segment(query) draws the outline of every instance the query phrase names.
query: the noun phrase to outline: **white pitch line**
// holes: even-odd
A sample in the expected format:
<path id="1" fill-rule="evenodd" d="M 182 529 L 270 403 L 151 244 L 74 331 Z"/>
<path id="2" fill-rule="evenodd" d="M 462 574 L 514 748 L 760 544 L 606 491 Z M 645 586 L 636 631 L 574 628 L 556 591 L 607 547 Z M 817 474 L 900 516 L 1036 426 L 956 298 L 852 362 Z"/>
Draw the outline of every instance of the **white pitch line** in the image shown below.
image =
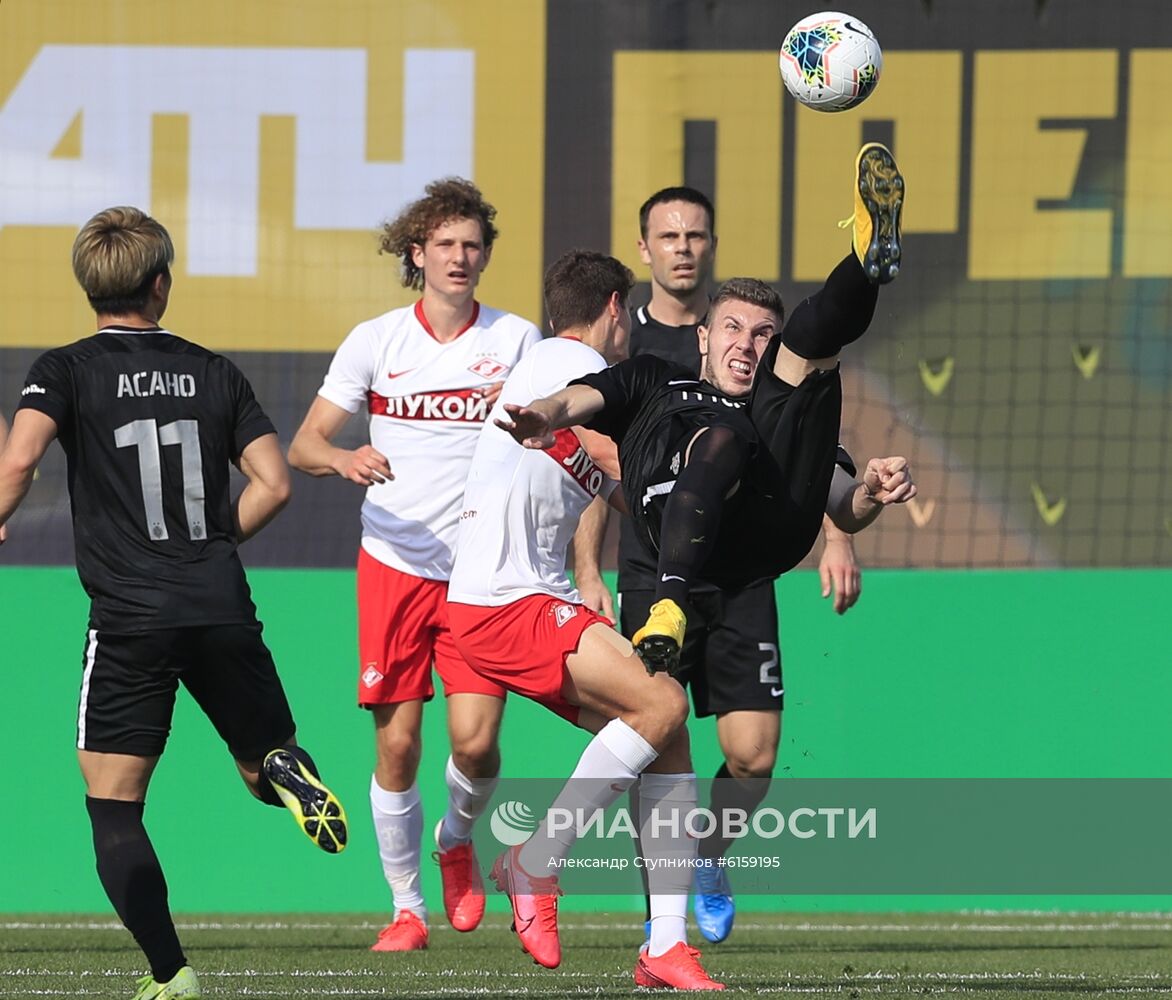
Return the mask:
<path id="1" fill-rule="evenodd" d="M 277 991 L 237 987 L 234 995 L 260 998 L 269 997 L 402 997 L 403 992 L 377 988 L 347 989 L 284 989 Z M 771 987 L 757 987 L 744 991 L 759 995 L 781 994 L 840 995 L 853 989 L 852 984 L 846 983 L 833 986 L 785 984 Z M 519 995 L 516 990 L 472 987 L 453 987 L 428 990 L 412 990 L 410 996 L 419 998 L 476 996 L 493 997 L 514 997 Z M 1172 987 L 1137 986 L 1133 987 L 1107 987 L 1094 991 L 1093 995 L 1138 995 L 1147 996 L 1172 994 Z M 81 997 L 108 995 L 103 991 L 81 989 L 73 991 L 29 989 L 8 992 L 7 997 L 28 996 Z M 588 988 L 572 990 L 562 987 L 536 989 L 526 986 L 522 995 L 540 997 L 594 996 L 596 991 Z M 987 995 L 987 987 L 968 988 L 963 986 L 941 987 L 939 991 L 955 995 Z"/>
<path id="2" fill-rule="evenodd" d="M 1103 977 L 1084 973 L 1049 972 L 1035 969 L 1027 971 L 992 971 L 970 972 L 953 971 L 899 972 L 886 973 L 881 971 L 843 975 L 839 979 L 842 987 L 877 981 L 910 983 L 937 982 L 1011 983 L 1018 982 L 1094 982 Z M 259 980 L 275 978 L 378 978 L 388 975 L 385 968 L 371 969 L 260 971 L 256 970 L 199 970 L 200 978 L 227 980 Z M 484 974 L 495 979 L 518 979 L 540 984 L 571 979 L 627 979 L 631 975 L 627 971 L 611 973 L 563 972 L 497 971 Z M 0 976 L 17 972 L 21 975 L 50 975 L 68 979 L 119 979 L 134 975 L 134 970 L 23 970 L 0 970 Z M 1109 976 L 1113 980 L 1126 984 L 1160 984 L 1172 990 L 1172 977 L 1167 973 L 1145 972 Z M 465 969 L 399 969 L 394 972 L 395 979 L 417 978 L 432 979 L 447 975 L 470 975 Z M 779 986 L 804 986 L 807 980 L 823 981 L 821 976 L 787 974 Z M 488 990 L 493 988 L 472 986 L 468 989 Z"/>
<path id="3" fill-rule="evenodd" d="M 1097 918 L 1105 916 L 1153 919 L 1154 918 L 1172 918 L 1172 911 L 1153 910 L 1149 911 L 1125 910 L 1080 910 L 1028 909 L 1017 910 L 1011 909 L 959 909 L 952 912 L 959 916 L 1036 917 L 1065 917 L 1069 918 L 1090 916 Z"/>
<path id="4" fill-rule="evenodd" d="M 1172 919 L 1160 922 L 1133 922 L 1128 920 L 1112 919 L 1100 922 L 1003 923 L 970 923 L 962 921 L 943 923 L 861 923 L 780 922 L 776 923 L 746 922 L 736 924 L 739 930 L 799 933 L 896 933 L 969 931 L 983 933 L 1066 933 L 1082 931 L 1172 931 Z M 181 931 L 264 930 L 347 930 L 361 931 L 379 929 L 384 925 L 376 922 L 346 922 L 188 921 L 178 920 L 175 927 Z M 0 922 L 1 930 L 124 930 L 119 921 L 14 921 Z M 628 924 L 579 922 L 559 922 L 559 929 L 569 931 L 642 930 L 641 922 Z M 509 929 L 505 923 L 488 922 L 481 925 L 483 929 L 501 931 Z M 443 932 L 452 929 L 438 923 L 431 930 Z"/>

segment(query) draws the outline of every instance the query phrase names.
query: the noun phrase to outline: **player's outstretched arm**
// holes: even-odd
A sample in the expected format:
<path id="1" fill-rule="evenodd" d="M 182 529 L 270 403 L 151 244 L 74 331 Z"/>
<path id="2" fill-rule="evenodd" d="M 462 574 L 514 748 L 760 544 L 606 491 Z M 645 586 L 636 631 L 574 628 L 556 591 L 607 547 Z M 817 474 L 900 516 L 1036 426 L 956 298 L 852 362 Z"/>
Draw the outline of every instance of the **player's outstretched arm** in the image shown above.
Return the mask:
<path id="1" fill-rule="evenodd" d="M 837 527 L 848 533 L 855 533 L 870 524 L 886 506 L 905 502 L 913 498 L 917 492 L 906 458 L 899 456 L 869 459 L 861 480 L 852 479 L 842 469 L 836 469 L 826 512 Z"/>
<path id="2" fill-rule="evenodd" d="M 58 429 L 56 422 L 46 414 L 32 408 L 18 411 L 10 431 L 2 441 L 4 446 L 0 452 L 0 544 L 7 538 L 6 524 L 26 495 L 33 480 L 36 468 L 50 445 L 57 435 Z"/>
<path id="3" fill-rule="evenodd" d="M 553 446 L 555 431 L 587 422 L 604 408 L 604 398 L 598 390 L 582 385 L 571 385 L 548 397 L 536 400 L 527 406 L 505 403 L 506 418 L 494 418 L 494 423 L 526 448 L 547 449 Z"/>
<path id="4" fill-rule="evenodd" d="M 314 400 L 291 444 L 289 451 L 289 463 L 298 470 L 314 476 L 336 475 L 360 485 L 366 486 L 394 479 L 387 458 L 368 444 L 352 451 L 333 446 L 332 442 L 352 415 L 347 411 L 319 395 Z"/>
<path id="5" fill-rule="evenodd" d="M 291 484 L 288 466 L 281 451 L 276 434 L 266 434 L 255 439 L 245 447 L 239 459 L 239 468 L 249 481 L 235 502 L 234 512 L 237 540 L 242 543 L 254 535 L 273 519 L 291 498 Z"/>

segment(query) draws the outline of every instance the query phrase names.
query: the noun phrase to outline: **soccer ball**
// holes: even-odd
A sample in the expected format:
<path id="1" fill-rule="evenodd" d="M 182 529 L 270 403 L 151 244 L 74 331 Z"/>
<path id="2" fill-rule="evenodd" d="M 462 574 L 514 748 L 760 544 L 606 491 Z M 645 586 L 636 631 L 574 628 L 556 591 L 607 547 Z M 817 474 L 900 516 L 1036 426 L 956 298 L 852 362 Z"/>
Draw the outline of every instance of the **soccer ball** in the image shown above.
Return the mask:
<path id="1" fill-rule="evenodd" d="M 836 112 L 853 108 L 866 99 L 877 85 L 882 67 L 882 53 L 875 36 L 865 24 L 848 14 L 828 11 L 805 16 L 788 32 L 780 48 L 779 63 L 781 76 L 788 91 L 800 103 L 819 111 Z"/>

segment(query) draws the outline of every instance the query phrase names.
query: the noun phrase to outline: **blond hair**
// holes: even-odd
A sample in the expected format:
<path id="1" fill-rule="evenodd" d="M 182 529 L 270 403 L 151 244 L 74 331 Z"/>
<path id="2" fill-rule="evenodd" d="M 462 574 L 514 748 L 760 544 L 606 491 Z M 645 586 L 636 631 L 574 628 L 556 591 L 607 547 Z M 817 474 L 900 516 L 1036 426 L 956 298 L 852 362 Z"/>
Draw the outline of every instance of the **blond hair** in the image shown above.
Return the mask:
<path id="1" fill-rule="evenodd" d="M 121 206 L 109 208 L 97 214 L 84 225 L 74 242 L 72 253 L 73 270 L 92 307 L 99 313 L 122 314 L 141 311 L 149 301 L 152 282 L 158 275 L 167 273 L 174 258 L 174 248 L 167 230 L 149 215 L 134 207 Z"/>

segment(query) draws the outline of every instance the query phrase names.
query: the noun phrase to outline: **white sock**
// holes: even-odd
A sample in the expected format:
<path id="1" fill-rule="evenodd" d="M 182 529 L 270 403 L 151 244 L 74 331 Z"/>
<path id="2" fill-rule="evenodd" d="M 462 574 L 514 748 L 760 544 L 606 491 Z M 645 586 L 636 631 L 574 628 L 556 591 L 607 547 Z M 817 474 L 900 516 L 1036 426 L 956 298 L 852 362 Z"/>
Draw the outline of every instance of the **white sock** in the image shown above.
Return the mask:
<path id="1" fill-rule="evenodd" d="M 697 840 L 687 834 L 684 818 L 695 808 L 698 799 L 695 773 L 645 774 L 640 777 L 638 795 L 640 811 L 640 839 L 644 858 L 683 860 L 697 857 Z M 651 934 L 648 955 L 658 957 L 686 939 L 686 912 L 694 869 L 689 865 L 652 866 L 647 868 L 651 919 Z M 657 815 L 661 822 L 654 822 Z"/>
<path id="2" fill-rule="evenodd" d="M 498 777 L 484 778 L 470 778 L 461 772 L 450 755 L 444 772 L 449 794 L 448 809 L 440 825 L 437 845 L 442 852 L 471 840 L 473 824 L 483 813 L 498 783 Z"/>
<path id="3" fill-rule="evenodd" d="M 403 910 L 411 910 L 426 923 L 427 913 L 420 887 L 420 862 L 423 813 L 417 786 L 413 785 L 403 793 L 381 789 L 372 774 L 370 802 L 381 862 L 387 882 L 392 892 L 395 917 Z"/>
<path id="4" fill-rule="evenodd" d="M 605 809 L 633 784 L 641 772 L 659 756 L 648 742 L 626 723 L 615 718 L 602 728 L 585 748 L 574 771 L 549 809 L 566 809 L 576 818 L 580 813 L 586 821 L 596 810 Z M 568 828 L 550 832 L 548 813 L 531 838 L 522 846 L 519 857 L 522 868 L 533 876 L 557 875 L 559 869 L 552 863 L 566 859 L 577 837 L 575 823 Z"/>

